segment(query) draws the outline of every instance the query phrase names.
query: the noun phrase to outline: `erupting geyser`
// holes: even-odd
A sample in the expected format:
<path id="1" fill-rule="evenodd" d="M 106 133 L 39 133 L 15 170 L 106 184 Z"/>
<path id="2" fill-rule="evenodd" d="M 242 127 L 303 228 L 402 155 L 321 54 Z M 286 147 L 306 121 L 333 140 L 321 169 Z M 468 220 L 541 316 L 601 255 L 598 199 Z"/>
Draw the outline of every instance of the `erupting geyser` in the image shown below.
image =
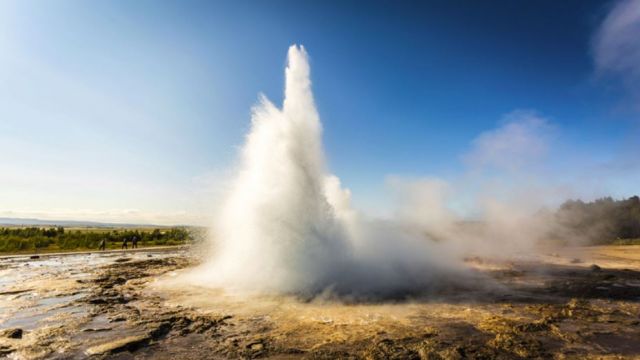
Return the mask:
<path id="1" fill-rule="evenodd" d="M 321 126 L 312 95 L 307 55 L 304 49 L 291 46 L 289 50 L 289 63 L 287 68 L 284 106 L 281 111 L 262 95 L 260 105 L 254 107 L 251 132 L 242 151 L 240 168 L 215 227 L 215 235 L 219 245 L 216 256 L 214 276 L 225 282 L 225 286 L 252 289 L 276 289 L 286 291 L 309 288 L 321 283 L 343 264 L 350 250 L 343 229 L 327 199 L 325 184 L 326 175 L 321 142 Z"/>
<path id="2" fill-rule="evenodd" d="M 350 208 L 350 192 L 341 188 L 338 178 L 329 174 L 326 168 L 321 139 L 322 128 L 311 90 L 310 71 L 307 54 L 303 47 L 290 46 L 288 54 L 284 105 L 281 110 L 263 96 L 253 111 L 251 130 L 246 139 L 238 166 L 213 227 L 215 249 L 211 260 L 198 271 L 196 278 L 202 283 L 236 292 L 292 293 L 309 295 L 328 290 L 341 294 L 383 294 L 424 288 L 430 284 L 435 268 L 432 253 L 435 246 L 422 236 L 394 224 L 365 220 Z"/>

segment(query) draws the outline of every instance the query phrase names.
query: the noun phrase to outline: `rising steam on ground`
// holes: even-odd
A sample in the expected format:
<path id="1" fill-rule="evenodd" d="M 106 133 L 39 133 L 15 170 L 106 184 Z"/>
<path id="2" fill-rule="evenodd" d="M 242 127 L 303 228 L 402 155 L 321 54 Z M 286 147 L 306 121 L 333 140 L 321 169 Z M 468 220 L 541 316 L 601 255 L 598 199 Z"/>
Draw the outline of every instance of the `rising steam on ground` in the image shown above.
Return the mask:
<path id="1" fill-rule="evenodd" d="M 461 268 L 444 246 L 429 240 L 422 231 L 390 221 L 374 221 L 366 219 L 351 208 L 349 190 L 341 188 L 340 179 L 327 171 L 321 139 L 322 128 L 312 95 L 308 57 L 304 47 L 293 46 L 289 48 L 284 103 L 280 109 L 263 96 L 253 111 L 251 130 L 242 149 L 238 167 L 213 228 L 215 243 L 212 258 L 193 273 L 192 278 L 204 285 L 223 288 L 229 292 L 294 294 L 310 296 L 320 293 L 360 296 L 396 296 L 400 294 L 415 294 L 434 289 L 445 275 L 460 278 Z"/>

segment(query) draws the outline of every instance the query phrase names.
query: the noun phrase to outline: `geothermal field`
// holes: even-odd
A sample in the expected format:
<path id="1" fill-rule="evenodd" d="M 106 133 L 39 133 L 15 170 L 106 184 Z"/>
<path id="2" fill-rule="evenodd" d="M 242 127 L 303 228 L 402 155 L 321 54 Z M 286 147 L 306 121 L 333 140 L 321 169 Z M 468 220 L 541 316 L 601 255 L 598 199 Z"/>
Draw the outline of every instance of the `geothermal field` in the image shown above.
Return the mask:
<path id="1" fill-rule="evenodd" d="M 505 208 L 473 223 L 454 217 L 437 203 L 407 195 L 422 206 L 406 206 L 396 215 L 378 219 L 358 212 L 351 206 L 351 194 L 327 168 L 322 143 L 322 127 L 312 94 L 308 56 L 303 46 L 289 48 L 283 105 L 277 106 L 264 97 L 253 110 L 251 126 L 213 218 L 207 241 L 179 247 L 43 255 L 36 257 L 17 255 L 0 257 L 0 356 L 16 359 L 71 358 L 155 359 L 300 358 L 343 359 L 404 359 L 637 358 L 640 354 L 640 245 L 577 246 L 577 242 L 558 243 L 539 241 L 545 234 L 560 233 L 561 225 L 543 216 L 525 217 L 515 208 Z"/>
<path id="2" fill-rule="evenodd" d="M 624 358 L 636 358 L 640 350 L 640 248 L 636 245 L 563 249 L 566 252 L 518 256 L 508 260 L 469 258 L 464 263 L 475 278 L 474 282 L 443 284 L 434 289 L 424 288 L 422 295 L 404 296 L 398 293 L 396 298 L 373 297 L 359 300 L 321 293 L 314 297 L 289 294 L 233 295 L 224 289 L 190 284 L 182 278 L 203 261 L 188 249 L 179 249 L 118 253 L 43 256 L 34 260 L 24 257 L 3 258 L 0 262 L 0 327 L 4 336 L 0 339 L 0 354 L 9 358 L 41 359 L 98 358 L 132 359 L 321 358 L 413 359 Z"/>

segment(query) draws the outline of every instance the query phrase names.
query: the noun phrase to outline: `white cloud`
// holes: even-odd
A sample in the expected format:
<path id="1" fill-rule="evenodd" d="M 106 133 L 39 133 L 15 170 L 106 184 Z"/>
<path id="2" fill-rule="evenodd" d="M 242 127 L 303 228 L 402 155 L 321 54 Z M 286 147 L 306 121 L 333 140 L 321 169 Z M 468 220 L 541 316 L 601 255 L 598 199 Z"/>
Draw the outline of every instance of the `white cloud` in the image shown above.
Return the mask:
<path id="1" fill-rule="evenodd" d="M 499 128 L 481 133 L 472 143 L 472 149 L 462 157 L 465 163 L 473 169 L 493 168 L 499 170 L 517 170 L 541 160 L 548 152 L 549 144 L 554 128 L 547 120 L 530 111 L 517 110 L 506 115 L 503 119 L 504 124 Z"/>
<path id="2" fill-rule="evenodd" d="M 640 78 L 640 1 L 634 0 L 621 0 L 616 3 L 602 22 L 593 39 L 594 58 L 596 69 L 599 74 L 608 74 L 618 76 L 636 91 L 640 89 L 636 83 Z"/>

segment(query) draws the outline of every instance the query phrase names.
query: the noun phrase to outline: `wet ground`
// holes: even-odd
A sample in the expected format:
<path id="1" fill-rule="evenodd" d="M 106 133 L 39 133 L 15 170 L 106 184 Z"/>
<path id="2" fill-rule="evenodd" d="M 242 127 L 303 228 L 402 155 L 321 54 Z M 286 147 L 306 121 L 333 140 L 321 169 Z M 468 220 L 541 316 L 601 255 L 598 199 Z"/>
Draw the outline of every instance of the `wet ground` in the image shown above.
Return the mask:
<path id="1" fill-rule="evenodd" d="M 545 255 L 518 257 L 500 261 L 473 257 L 465 260 L 478 277 L 476 286 L 443 289 L 426 297 L 358 302 L 335 299 L 321 301 L 283 297 L 235 298 L 220 291 L 184 285 L 180 275 L 198 262 L 186 249 L 117 253 L 44 256 L 40 258 L 18 257 L 0 259 L 0 357 L 33 359 L 42 358 L 188 359 L 265 358 L 283 359 L 306 358 L 426 359 L 609 358 L 640 358 L 640 247 L 622 247 L 600 247 L 546 251 Z"/>

